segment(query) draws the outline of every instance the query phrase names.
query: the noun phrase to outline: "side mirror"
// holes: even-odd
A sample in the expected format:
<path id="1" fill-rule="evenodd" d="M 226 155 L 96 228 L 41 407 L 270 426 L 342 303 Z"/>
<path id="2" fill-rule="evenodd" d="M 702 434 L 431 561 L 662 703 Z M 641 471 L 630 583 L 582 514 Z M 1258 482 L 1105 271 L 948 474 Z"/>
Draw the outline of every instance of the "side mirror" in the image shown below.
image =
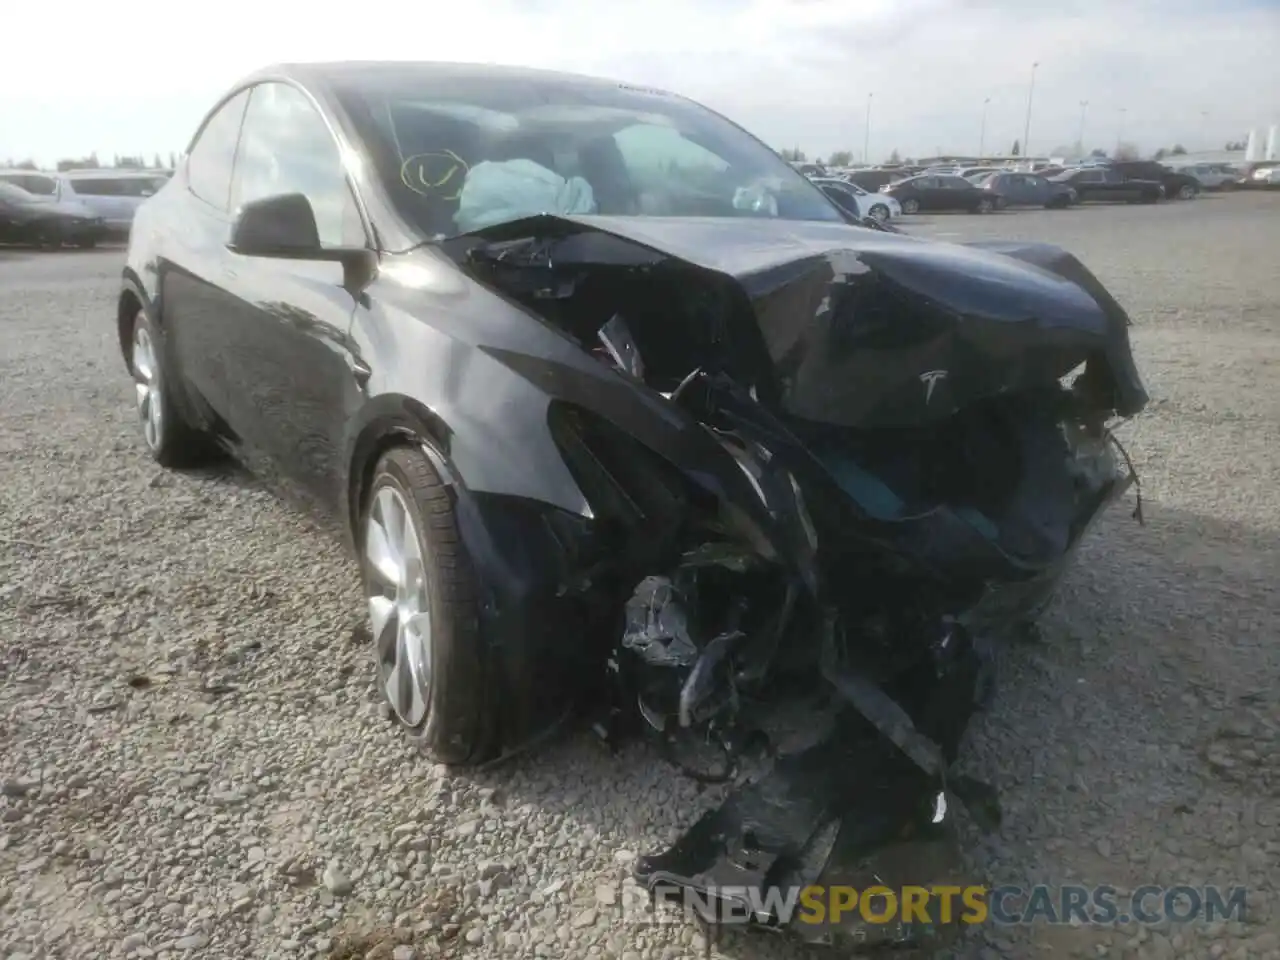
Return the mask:
<path id="1" fill-rule="evenodd" d="M 371 279 L 376 260 L 374 252 L 364 247 L 326 247 L 321 244 L 314 212 L 308 198 L 300 192 L 267 197 L 247 203 L 240 208 L 233 221 L 228 249 L 242 256 L 277 259 L 336 262 L 344 265 L 344 286 L 353 291 L 363 286 Z"/>

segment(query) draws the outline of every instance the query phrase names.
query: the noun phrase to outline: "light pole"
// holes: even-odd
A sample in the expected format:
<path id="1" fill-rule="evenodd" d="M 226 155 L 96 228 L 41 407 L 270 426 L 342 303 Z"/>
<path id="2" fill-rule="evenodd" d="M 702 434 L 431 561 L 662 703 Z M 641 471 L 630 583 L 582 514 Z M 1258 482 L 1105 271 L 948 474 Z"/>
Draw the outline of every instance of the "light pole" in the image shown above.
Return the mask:
<path id="1" fill-rule="evenodd" d="M 1022 140 L 1021 151 L 1023 157 L 1029 156 L 1029 131 L 1030 127 L 1032 106 L 1035 84 L 1036 71 L 1039 65 L 1038 61 L 1032 64 L 1027 106 L 1024 128 L 1024 135 Z"/>
<path id="2" fill-rule="evenodd" d="M 1085 150 L 1083 137 L 1085 126 L 1085 120 L 1087 108 L 1089 104 L 1089 100 L 1082 100 L 1080 103 L 1081 111 L 1077 147 L 1081 160 L 1085 155 Z"/>
<path id="3" fill-rule="evenodd" d="M 984 98 L 981 118 L 980 137 L 980 144 L 978 153 L 979 161 L 984 157 L 985 141 L 985 131 L 988 107 L 991 97 Z"/>
<path id="4" fill-rule="evenodd" d="M 866 114 L 864 132 L 863 164 L 869 163 L 869 137 L 871 109 L 873 93 L 869 93 L 867 99 Z"/>

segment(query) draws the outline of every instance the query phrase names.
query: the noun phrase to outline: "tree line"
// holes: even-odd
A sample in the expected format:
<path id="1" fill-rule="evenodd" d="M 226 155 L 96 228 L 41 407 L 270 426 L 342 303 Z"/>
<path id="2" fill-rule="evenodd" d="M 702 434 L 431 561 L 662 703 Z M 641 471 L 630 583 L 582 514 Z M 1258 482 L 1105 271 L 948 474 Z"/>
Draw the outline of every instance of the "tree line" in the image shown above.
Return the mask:
<path id="1" fill-rule="evenodd" d="M 158 153 L 154 154 L 149 164 L 144 155 L 114 155 L 110 163 L 103 163 L 94 151 L 85 158 L 65 158 L 57 161 L 55 169 L 61 173 L 74 170 L 117 169 L 127 170 L 174 169 L 177 164 L 177 154 L 170 152 L 167 159 Z M 16 160 L 8 158 L 0 166 L 10 169 L 40 170 L 40 166 L 31 158 Z"/>

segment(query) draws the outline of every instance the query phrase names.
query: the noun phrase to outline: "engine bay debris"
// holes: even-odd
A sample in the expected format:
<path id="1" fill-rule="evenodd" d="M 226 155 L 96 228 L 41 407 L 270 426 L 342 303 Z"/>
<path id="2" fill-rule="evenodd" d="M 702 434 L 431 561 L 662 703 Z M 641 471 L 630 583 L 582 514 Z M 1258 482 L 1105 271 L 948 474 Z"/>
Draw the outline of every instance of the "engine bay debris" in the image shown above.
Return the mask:
<path id="1" fill-rule="evenodd" d="M 946 931 L 893 925 L 854 929 L 851 921 L 801 929 L 758 907 L 772 890 L 818 884 L 935 886 L 957 875 L 953 814 L 961 807 L 988 829 L 1000 821 L 994 788 L 956 774 L 955 766 L 968 720 L 990 696 L 997 646 L 1033 625 L 1090 527 L 1137 479 L 1109 424 L 1139 412 L 1148 400 L 1131 353 L 1125 312 L 1081 263 L 1059 249 L 1037 244 L 943 244 L 833 224 L 542 216 L 450 240 L 450 253 L 478 279 L 570 338 L 632 393 L 610 406 L 574 401 L 568 373 L 552 405 L 551 428 L 606 537 L 590 580 L 605 585 L 618 628 L 605 660 L 609 685 L 597 727 L 607 736 L 648 735 L 687 774 L 709 782 L 734 781 L 742 758 L 764 754 L 767 772 L 738 784 L 665 852 L 639 860 L 635 878 L 651 890 L 756 891 L 739 903 L 750 923 L 785 928 L 815 942 L 911 942 Z M 780 735 L 770 720 L 799 704 L 801 736 Z"/>

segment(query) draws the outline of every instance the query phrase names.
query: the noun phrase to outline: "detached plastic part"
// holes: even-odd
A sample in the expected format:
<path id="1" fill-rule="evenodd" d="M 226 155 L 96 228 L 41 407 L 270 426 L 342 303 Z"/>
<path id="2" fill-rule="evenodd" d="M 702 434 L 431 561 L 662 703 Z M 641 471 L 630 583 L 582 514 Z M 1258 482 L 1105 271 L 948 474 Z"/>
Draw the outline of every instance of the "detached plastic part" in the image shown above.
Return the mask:
<path id="1" fill-rule="evenodd" d="M 653 666 L 678 667 L 691 667 L 698 658 L 698 649 L 691 637 L 686 612 L 670 579 L 662 576 L 650 576 L 641 581 L 625 608 L 625 626 L 621 643 L 623 648 L 634 652 L 646 663 Z"/>

